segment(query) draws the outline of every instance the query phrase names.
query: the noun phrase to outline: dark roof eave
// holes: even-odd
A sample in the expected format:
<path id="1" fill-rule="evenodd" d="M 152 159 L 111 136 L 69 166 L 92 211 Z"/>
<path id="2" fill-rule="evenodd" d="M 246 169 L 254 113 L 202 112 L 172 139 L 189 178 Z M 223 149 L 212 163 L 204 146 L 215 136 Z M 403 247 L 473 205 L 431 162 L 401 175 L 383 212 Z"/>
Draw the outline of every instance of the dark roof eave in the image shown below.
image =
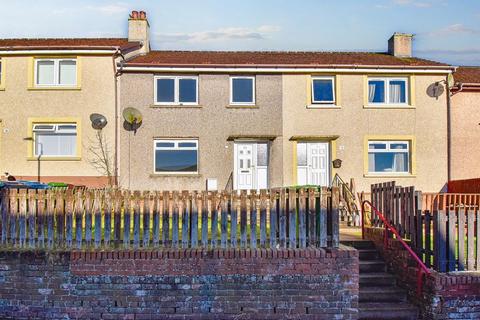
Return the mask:
<path id="1" fill-rule="evenodd" d="M 115 51 L 113 50 L 129 51 L 134 50 L 142 46 L 141 42 L 129 45 L 109 46 L 90 46 L 86 45 L 76 46 L 64 46 L 66 45 L 60 46 L 10 46 L 0 47 L 0 51 L 28 51 L 49 50 L 90 50 L 94 51 L 99 50 L 110 50 Z"/>

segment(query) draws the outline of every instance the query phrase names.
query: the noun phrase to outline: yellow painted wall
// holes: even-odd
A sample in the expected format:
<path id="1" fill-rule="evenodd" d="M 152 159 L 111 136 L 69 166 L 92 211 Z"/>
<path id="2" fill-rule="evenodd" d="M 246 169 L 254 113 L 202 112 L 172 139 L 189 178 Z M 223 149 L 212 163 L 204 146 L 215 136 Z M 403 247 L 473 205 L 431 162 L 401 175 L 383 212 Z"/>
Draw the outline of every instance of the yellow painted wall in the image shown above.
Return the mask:
<path id="1" fill-rule="evenodd" d="M 418 74 L 411 77 L 411 107 L 383 109 L 377 108 L 365 108 L 366 80 L 368 76 L 356 74 L 342 74 L 336 76 L 338 101 L 341 108 L 315 109 L 307 108 L 305 101 L 308 101 L 310 75 L 283 75 L 283 143 L 284 185 L 296 184 L 294 150 L 296 142 L 288 140 L 293 136 L 339 136 L 332 145 L 337 158 L 343 160 L 342 167 L 336 170 L 345 181 L 353 177 L 356 182 L 357 190 L 369 190 L 371 184 L 384 181 L 396 180 L 400 185 L 414 185 L 425 192 L 442 190 L 447 180 L 447 121 L 446 98 L 445 94 L 437 100 L 428 96 L 425 91 L 432 82 L 443 80 L 444 76 Z M 365 140 L 367 136 L 406 136 L 415 138 L 414 173 L 406 177 L 371 177 L 365 174 Z"/>
<path id="2" fill-rule="evenodd" d="M 78 141 L 78 158 L 49 160 L 45 158 L 42 160 L 41 171 L 42 176 L 100 176 L 99 172 L 94 169 L 88 160 L 91 156 L 87 148 L 94 139 L 95 131 L 90 125 L 89 114 L 96 112 L 107 116 L 108 124 L 104 131 L 108 137 L 112 152 L 114 143 L 114 101 L 115 96 L 114 87 L 114 74 L 111 56 L 81 56 L 78 61 L 78 86 L 74 90 L 48 89 L 37 89 L 31 91 L 33 58 L 26 56 L 7 56 L 1 58 L 5 63 L 4 90 L 0 91 L 0 118 L 2 122 L 2 130 L 0 152 L 0 173 L 7 172 L 13 175 L 22 176 L 37 176 L 37 164 L 31 156 L 31 150 L 32 142 L 24 141 L 23 138 L 30 136 L 32 121 L 53 120 L 65 121 L 66 119 L 75 120 L 80 127 Z"/>

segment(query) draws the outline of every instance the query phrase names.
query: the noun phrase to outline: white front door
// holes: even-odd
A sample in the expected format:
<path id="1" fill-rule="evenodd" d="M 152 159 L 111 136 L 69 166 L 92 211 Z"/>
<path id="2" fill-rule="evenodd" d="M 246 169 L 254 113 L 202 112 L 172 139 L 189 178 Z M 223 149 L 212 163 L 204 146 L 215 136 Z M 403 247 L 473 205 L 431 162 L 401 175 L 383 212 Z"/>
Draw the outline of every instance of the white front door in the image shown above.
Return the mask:
<path id="1" fill-rule="evenodd" d="M 264 189 L 268 188 L 268 142 L 236 142 L 234 146 L 235 159 L 234 168 L 234 186 L 237 190 L 260 189 Z"/>
<path id="2" fill-rule="evenodd" d="M 310 185 L 329 186 L 329 142 L 297 142 L 297 185 Z"/>

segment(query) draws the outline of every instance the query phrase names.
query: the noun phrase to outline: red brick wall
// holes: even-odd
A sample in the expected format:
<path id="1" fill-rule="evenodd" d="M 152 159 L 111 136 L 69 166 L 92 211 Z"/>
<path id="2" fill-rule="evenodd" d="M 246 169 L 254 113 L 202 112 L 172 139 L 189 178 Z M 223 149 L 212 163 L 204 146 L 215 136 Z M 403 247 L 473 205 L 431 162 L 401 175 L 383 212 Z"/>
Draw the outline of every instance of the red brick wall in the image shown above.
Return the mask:
<path id="1" fill-rule="evenodd" d="M 332 319 L 338 316 L 342 319 L 356 319 L 358 302 L 358 256 L 355 250 L 343 248 L 331 250 L 175 250 L 147 252 L 74 252 L 56 253 L 34 252 L 0 252 L 0 318 L 32 317 L 49 318 L 75 317 L 114 319 L 118 318 L 141 319 L 190 319 L 194 318 L 211 319 L 274 319 L 290 317 L 297 319 Z"/>
<path id="2" fill-rule="evenodd" d="M 374 241 L 376 246 L 381 252 L 388 266 L 396 275 L 400 286 L 408 289 L 410 300 L 419 306 L 422 314 L 422 319 L 480 319 L 480 274 L 469 272 L 459 272 L 454 274 L 440 273 L 434 271 L 424 279 L 423 291 L 421 296 L 416 295 L 417 268 L 417 264 L 409 254 L 403 247 L 399 241 L 393 239 L 389 239 L 389 247 L 385 250 L 383 242 L 383 229 L 371 228 L 366 228 L 366 238 Z"/>

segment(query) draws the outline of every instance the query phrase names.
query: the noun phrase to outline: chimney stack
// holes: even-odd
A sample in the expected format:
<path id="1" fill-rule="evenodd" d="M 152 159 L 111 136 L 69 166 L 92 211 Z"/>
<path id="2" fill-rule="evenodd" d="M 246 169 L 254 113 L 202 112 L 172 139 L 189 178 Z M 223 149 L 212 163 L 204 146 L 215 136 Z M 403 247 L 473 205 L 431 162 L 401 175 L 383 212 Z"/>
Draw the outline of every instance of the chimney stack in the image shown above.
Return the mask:
<path id="1" fill-rule="evenodd" d="M 128 22 L 128 41 L 133 42 L 141 42 L 143 47 L 139 50 L 141 54 L 145 54 L 150 51 L 149 40 L 149 24 L 146 15 L 146 11 L 132 11 L 129 17 Z"/>
<path id="2" fill-rule="evenodd" d="M 413 36 L 412 34 L 398 33 L 394 33 L 388 42 L 388 53 L 393 56 L 403 58 L 407 58 L 412 57 L 412 42 Z"/>

